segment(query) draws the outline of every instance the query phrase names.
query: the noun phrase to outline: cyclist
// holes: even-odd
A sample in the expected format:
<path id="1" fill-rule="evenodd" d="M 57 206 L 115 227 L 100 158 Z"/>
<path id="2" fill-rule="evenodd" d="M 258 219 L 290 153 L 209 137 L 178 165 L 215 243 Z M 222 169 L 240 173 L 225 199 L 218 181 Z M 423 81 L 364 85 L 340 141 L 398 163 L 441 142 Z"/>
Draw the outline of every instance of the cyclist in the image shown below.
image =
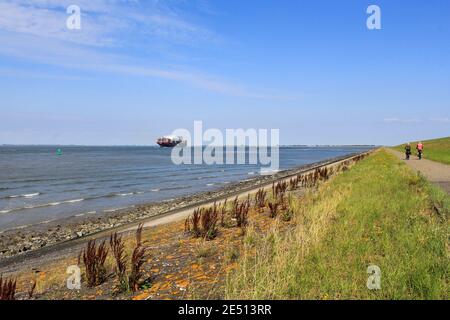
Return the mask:
<path id="1" fill-rule="evenodd" d="M 407 143 L 405 147 L 406 160 L 409 160 L 410 159 L 411 151 L 411 147 L 410 143 Z"/>
<path id="2" fill-rule="evenodd" d="M 424 146 L 423 146 L 422 142 L 419 142 L 416 147 L 418 153 L 418 157 L 420 161 L 422 159 L 422 155 Z"/>

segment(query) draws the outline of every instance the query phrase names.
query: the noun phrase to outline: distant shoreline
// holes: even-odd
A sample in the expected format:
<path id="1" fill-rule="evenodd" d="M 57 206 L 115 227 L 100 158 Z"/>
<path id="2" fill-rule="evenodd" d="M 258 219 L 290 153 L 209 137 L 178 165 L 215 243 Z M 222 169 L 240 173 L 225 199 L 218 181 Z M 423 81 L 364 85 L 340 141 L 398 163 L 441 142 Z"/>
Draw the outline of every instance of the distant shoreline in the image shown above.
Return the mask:
<path id="1" fill-rule="evenodd" d="M 0 147 L 140 147 L 145 148 L 149 147 L 160 148 L 157 144 L 152 145 L 83 145 L 73 144 L 75 145 L 70 144 L 66 145 L 67 144 L 0 144 Z M 294 144 L 288 144 L 286 145 L 280 145 L 277 147 L 287 147 L 285 148 L 294 147 L 308 147 L 312 148 L 317 147 L 378 147 L 378 145 L 367 144 L 326 144 L 322 145 L 320 144 L 308 145 L 298 144 L 300 145 Z M 247 147 L 251 147 L 253 148 L 258 146 L 245 146 Z M 201 147 L 205 147 L 208 145 L 204 145 Z M 227 145 L 222 146 L 227 148 Z M 194 147 L 199 147 L 198 145 Z"/>

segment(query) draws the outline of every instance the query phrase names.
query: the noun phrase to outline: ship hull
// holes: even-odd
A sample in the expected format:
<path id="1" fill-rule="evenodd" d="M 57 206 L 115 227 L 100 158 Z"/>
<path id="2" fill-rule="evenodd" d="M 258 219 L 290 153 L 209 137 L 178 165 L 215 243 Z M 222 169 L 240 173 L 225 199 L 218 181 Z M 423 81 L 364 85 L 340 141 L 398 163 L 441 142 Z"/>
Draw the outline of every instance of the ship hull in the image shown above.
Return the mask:
<path id="1" fill-rule="evenodd" d="M 161 147 L 164 148 L 172 148 L 178 145 L 180 143 L 178 142 L 169 142 L 171 143 L 167 142 L 163 143 L 164 142 L 160 142 L 156 143 Z"/>

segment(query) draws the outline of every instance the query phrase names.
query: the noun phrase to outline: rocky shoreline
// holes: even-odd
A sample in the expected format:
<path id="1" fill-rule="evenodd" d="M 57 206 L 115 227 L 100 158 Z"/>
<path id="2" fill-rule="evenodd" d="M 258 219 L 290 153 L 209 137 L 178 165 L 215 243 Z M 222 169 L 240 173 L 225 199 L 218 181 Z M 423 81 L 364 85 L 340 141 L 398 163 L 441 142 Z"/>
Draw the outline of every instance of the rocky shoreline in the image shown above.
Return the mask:
<path id="1" fill-rule="evenodd" d="M 349 156 L 335 158 L 279 172 L 273 175 L 267 176 L 262 176 L 238 182 L 214 191 L 204 192 L 155 203 L 135 206 L 133 208 L 106 214 L 68 218 L 54 221 L 47 224 L 36 225 L 21 229 L 10 230 L 0 233 L 0 259 L 2 259 L 38 249 L 58 243 L 75 239 L 94 234 L 99 232 L 118 227 L 166 213 L 179 209 L 197 205 L 219 199 L 233 196 L 248 189 L 256 188 L 300 172 L 308 170 L 314 167 L 331 163 L 350 157 Z"/>

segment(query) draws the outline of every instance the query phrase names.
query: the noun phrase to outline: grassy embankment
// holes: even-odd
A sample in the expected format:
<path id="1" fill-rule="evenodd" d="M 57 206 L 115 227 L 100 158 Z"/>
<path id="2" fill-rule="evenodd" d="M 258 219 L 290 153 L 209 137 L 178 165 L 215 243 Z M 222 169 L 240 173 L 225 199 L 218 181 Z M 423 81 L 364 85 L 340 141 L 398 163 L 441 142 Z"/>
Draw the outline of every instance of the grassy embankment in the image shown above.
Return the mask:
<path id="1" fill-rule="evenodd" d="M 445 138 L 436 139 L 432 140 L 422 141 L 424 145 L 424 158 L 443 163 L 450 164 L 450 136 Z M 394 149 L 404 153 L 405 144 L 394 147 Z M 414 153 L 415 151 L 415 147 L 418 142 L 410 142 L 412 147 Z"/>
<path id="2" fill-rule="evenodd" d="M 450 197 L 410 170 L 406 166 L 384 150 L 380 150 L 344 173 L 320 185 L 317 192 L 312 192 L 291 204 L 295 214 L 295 226 L 288 232 L 281 232 L 276 228 L 262 236 L 248 230 L 237 270 L 227 278 L 226 298 L 262 299 L 448 299 L 450 290 L 449 279 L 450 274 L 448 233 L 449 225 Z M 368 276 L 367 269 L 370 264 L 381 267 L 381 290 L 369 290 L 366 286 Z M 435 159 L 446 159 L 437 152 Z M 427 143 L 427 149 L 430 155 L 431 144 Z"/>

